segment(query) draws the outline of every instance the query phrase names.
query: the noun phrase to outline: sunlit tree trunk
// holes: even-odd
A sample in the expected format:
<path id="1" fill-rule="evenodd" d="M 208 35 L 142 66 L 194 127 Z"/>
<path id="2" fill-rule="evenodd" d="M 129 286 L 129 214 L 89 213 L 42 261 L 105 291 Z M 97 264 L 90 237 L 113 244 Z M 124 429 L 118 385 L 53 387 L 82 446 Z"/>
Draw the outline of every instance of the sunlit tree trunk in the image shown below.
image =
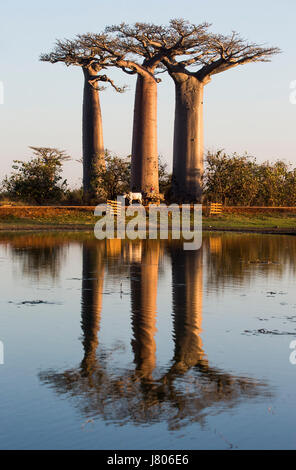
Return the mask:
<path id="1" fill-rule="evenodd" d="M 91 73 L 88 68 L 83 68 L 84 76 L 83 113 L 83 188 L 85 200 L 96 195 L 96 189 L 97 167 L 105 166 L 104 155 L 104 147 L 103 138 L 102 119 L 99 94 L 99 91 L 92 86 L 88 81 L 96 77 L 96 75 Z"/>
<path id="2" fill-rule="evenodd" d="M 105 245 L 104 241 L 97 241 L 93 243 L 84 242 L 83 246 L 82 258 L 83 260 L 82 282 L 81 317 L 81 325 L 83 333 L 83 339 L 84 357 L 81 366 L 83 373 L 91 378 L 92 373 L 96 368 L 96 352 L 98 344 L 98 334 L 100 326 L 104 277 L 104 267 L 105 261 L 104 257 L 105 249 Z"/>
<path id="3" fill-rule="evenodd" d="M 155 341 L 156 325 L 156 309 L 159 260 L 159 241 L 145 244 L 144 252 L 140 262 L 131 264 L 131 301 L 133 338 L 132 345 L 135 356 L 136 369 L 138 374 L 142 377 L 148 379 L 152 379 L 152 373 L 155 367 L 156 359 L 156 345 Z"/>
<path id="4" fill-rule="evenodd" d="M 195 77 L 184 74 L 174 74 L 175 90 L 175 112 L 174 135 L 173 166 L 173 193 L 176 200 L 180 202 L 200 202 L 202 194 L 203 154 L 203 92 L 204 84 L 199 81 Z"/>
<path id="5" fill-rule="evenodd" d="M 172 278 L 173 300 L 173 317 L 175 350 L 174 357 L 174 365 L 172 371 L 184 372 L 193 366 L 200 363 L 205 364 L 207 363 L 203 349 L 202 341 L 200 336 L 201 332 L 202 316 L 203 280 L 202 250 L 190 251 L 172 250 Z"/>
<path id="6" fill-rule="evenodd" d="M 158 164 L 157 141 L 157 83 L 155 79 L 148 75 L 138 75 L 135 97 L 133 131 L 132 154 L 131 177 L 131 187 L 132 191 L 139 191 L 150 194 L 152 189 L 155 194 L 159 192 L 158 181 Z"/>

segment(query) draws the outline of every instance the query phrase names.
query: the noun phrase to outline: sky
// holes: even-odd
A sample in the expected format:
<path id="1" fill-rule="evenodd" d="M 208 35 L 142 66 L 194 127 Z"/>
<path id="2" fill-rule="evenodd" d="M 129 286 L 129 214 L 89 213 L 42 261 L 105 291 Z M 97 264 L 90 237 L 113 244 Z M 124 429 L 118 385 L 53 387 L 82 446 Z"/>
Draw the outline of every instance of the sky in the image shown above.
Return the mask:
<path id="1" fill-rule="evenodd" d="M 282 53 L 274 57 L 270 63 L 247 64 L 214 76 L 211 82 L 205 88 L 204 104 L 205 124 L 205 151 L 223 149 L 228 153 L 248 153 L 259 161 L 283 159 L 296 165 L 295 140 L 296 106 L 290 102 L 290 83 L 296 80 L 296 51 L 295 30 L 296 0 L 249 0 L 245 3 L 234 0 L 151 0 L 144 2 L 129 0 L 53 0 L 49 2 L 1 0 L 0 61 L 0 81 L 3 85 L 4 102 L 0 106 L 0 180 L 11 171 L 13 159 L 27 160 L 32 156 L 28 146 L 45 146 L 63 149 L 74 158 L 65 164 L 64 175 L 73 187 L 81 186 L 82 168 L 79 162 L 82 152 L 82 104 L 83 76 L 80 68 L 39 62 L 40 53 L 52 51 L 56 39 L 72 38 L 78 33 L 99 32 L 109 25 L 122 22 L 133 23 L 137 21 L 167 24 L 171 18 L 183 18 L 197 24 L 207 21 L 212 24 L 211 32 L 228 34 L 235 30 L 249 41 L 281 48 Z M 111 88 L 101 93 L 105 148 L 121 156 L 130 155 L 131 149 L 132 126 L 135 77 L 113 70 L 112 75 L 118 83 L 129 85 L 126 93 L 118 94 Z M 162 81 L 158 86 L 158 151 L 170 169 L 172 165 L 172 151 L 174 108 L 174 87 L 171 78 L 162 73 Z"/>

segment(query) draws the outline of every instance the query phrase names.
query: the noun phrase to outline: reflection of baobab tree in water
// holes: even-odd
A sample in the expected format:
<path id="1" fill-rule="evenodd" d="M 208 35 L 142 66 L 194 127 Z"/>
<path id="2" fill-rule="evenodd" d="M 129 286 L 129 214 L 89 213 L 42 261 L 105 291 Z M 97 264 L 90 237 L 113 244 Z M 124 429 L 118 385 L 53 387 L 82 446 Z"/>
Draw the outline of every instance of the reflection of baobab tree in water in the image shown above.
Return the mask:
<path id="1" fill-rule="evenodd" d="M 134 336 L 132 343 L 134 353 L 136 368 L 136 374 L 144 380 L 152 381 L 152 373 L 155 367 L 156 361 L 156 345 L 155 341 L 156 325 L 156 311 L 159 255 L 160 247 L 159 242 L 146 243 L 143 247 L 142 259 L 139 263 L 131 263 L 131 297 L 132 325 Z"/>
<path id="2" fill-rule="evenodd" d="M 240 400 L 254 398 L 267 394 L 267 388 L 263 383 L 244 377 L 237 377 L 214 368 L 210 366 L 203 350 L 200 337 L 202 309 L 202 255 L 200 251 L 192 252 L 184 252 L 179 248 L 171 248 L 173 275 L 173 303 L 175 352 L 171 365 L 165 369 L 156 366 L 155 356 L 156 352 L 155 334 L 156 330 L 156 304 L 160 245 L 158 241 L 143 241 L 140 260 L 133 259 L 130 265 L 132 324 L 133 335 L 132 346 L 134 354 L 135 369 L 128 368 L 112 371 L 108 365 L 108 358 L 100 346 L 97 351 L 100 321 L 104 266 L 104 243 L 84 244 L 83 262 L 82 321 L 84 357 L 79 367 L 62 372 L 50 370 L 39 375 L 41 381 L 54 389 L 57 394 L 64 394 L 75 398 L 75 403 L 84 415 L 88 417 L 98 416 L 115 423 L 125 423 L 143 424 L 166 421 L 170 429 L 175 429 L 189 422 L 197 421 L 202 422 L 212 406 L 217 411 L 236 406 Z M 128 250 L 123 250 L 126 258 Z"/>
<path id="3" fill-rule="evenodd" d="M 201 338 L 203 282 L 203 254 L 201 250 L 191 252 L 182 250 L 175 247 L 171 250 L 172 266 L 173 307 L 174 325 L 174 340 L 175 346 L 173 364 L 166 376 L 167 383 L 172 386 L 174 380 L 182 376 L 185 384 L 186 394 L 181 394 L 175 389 L 175 398 L 178 408 L 178 420 L 182 422 L 198 420 L 202 421 L 206 409 L 214 406 L 216 411 L 234 407 L 242 400 L 258 397 L 261 393 L 265 394 L 264 384 L 246 377 L 237 377 L 209 365 L 203 346 Z M 178 427 L 177 418 L 175 423 Z"/>
<path id="4" fill-rule="evenodd" d="M 94 247 L 89 246 L 86 241 L 83 245 L 83 267 L 82 290 L 82 296 L 81 303 L 82 307 L 81 322 L 81 327 L 84 334 L 83 337 L 84 357 L 81 365 L 81 369 L 84 376 L 91 379 L 92 374 L 96 369 L 96 352 L 98 345 L 98 333 L 100 326 L 104 277 L 105 251 L 105 241 L 97 242 Z"/>
<path id="5" fill-rule="evenodd" d="M 295 276 L 295 269 L 296 247 L 294 237 L 288 236 L 282 236 L 280 237 L 272 235 L 231 233 L 217 234 L 203 234 L 203 250 L 206 255 L 205 261 L 207 277 L 207 288 L 211 290 L 216 289 L 220 291 L 230 280 L 238 284 L 246 286 L 246 281 L 254 279 L 258 272 L 267 277 L 276 275 L 282 277 L 286 271 L 290 272 L 292 276 Z"/>
<path id="6" fill-rule="evenodd" d="M 172 263 L 173 314 L 174 316 L 174 335 L 175 347 L 174 362 L 172 370 L 183 373 L 191 367 L 204 361 L 204 356 L 200 334 L 201 332 L 202 310 L 203 277 L 202 262 L 202 254 L 201 250 L 194 252 L 185 252 L 175 248 L 171 251 Z"/>
<path id="7" fill-rule="evenodd" d="M 19 262 L 22 275 L 28 276 L 30 278 L 38 279 L 47 276 L 53 279 L 58 278 L 61 267 L 66 258 L 67 250 L 70 242 L 62 237 L 57 238 L 53 235 L 34 234 L 26 235 L 21 235 L 17 234 L 13 239 L 10 235 L 5 241 L 5 237 L 1 237 L 1 244 L 7 244 L 7 245 L 11 251 L 13 260 Z"/>

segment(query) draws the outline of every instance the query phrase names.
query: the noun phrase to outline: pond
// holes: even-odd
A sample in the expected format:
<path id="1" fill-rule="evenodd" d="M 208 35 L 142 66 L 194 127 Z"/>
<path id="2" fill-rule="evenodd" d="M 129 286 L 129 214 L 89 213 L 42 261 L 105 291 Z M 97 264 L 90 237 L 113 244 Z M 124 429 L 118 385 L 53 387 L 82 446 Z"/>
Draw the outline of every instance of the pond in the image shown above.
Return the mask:
<path id="1" fill-rule="evenodd" d="M 97 240 L 89 233 L 1 233 L 0 238 L 1 303 L 0 324 L 0 339 L 4 354 L 0 370 L 0 449 L 296 449 L 296 427 L 295 398 L 296 368 L 293 342 L 296 338 L 295 260 L 296 245 L 294 236 L 227 233 L 205 233 L 201 250 L 184 252 L 181 244 L 175 241 L 143 240 Z"/>

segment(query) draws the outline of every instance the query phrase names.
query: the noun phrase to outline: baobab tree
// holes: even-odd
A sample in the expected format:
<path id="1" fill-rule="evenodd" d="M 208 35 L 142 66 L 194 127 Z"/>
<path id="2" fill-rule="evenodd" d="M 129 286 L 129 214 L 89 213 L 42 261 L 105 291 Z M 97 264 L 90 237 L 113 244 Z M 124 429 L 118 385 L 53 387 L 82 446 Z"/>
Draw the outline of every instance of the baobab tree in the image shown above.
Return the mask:
<path id="1" fill-rule="evenodd" d="M 209 31 L 210 24 L 204 23 L 198 25 L 192 24 L 182 19 L 175 19 L 166 27 L 142 23 L 137 23 L 131 28 L 124 24 L 116 27 L 107 28 L 107 31 L 116 32 L 124 50 L 145 57 L 144 64 L 152 58 L 155 62 L 154 75 L 167 70 L 175 84 L 175 110 L 173 164 L 173 191 L 175 198 L 181 202 L 201 201 L 202 192 L 203 154 L 204 150 L 203 141 L 203 94 L 204 86 L 210 82 L 212 75 L 225 71 L 231 68 L 251 62 L 268 62 L 271 56 L 281 51 L 275 47 L 265 47 L 245 41 L 235 32 L 228 36 L 214 34 Z M 145 96 L 141 92 L 141 87 L 138 83 L 135 106 L 133 148 L 136 155 L 136 144 L 141 145 L 141 113 Z M 162 71 L 161 64 L 165 67 Z"/>
<path id="2" fill-rule="evenodd" d="M 204 85 L 210 82 L 212 75 L 249 62 L 266 61 L 280 49 L 272 47 L 268 48 L 246 42 L 236 32 L 229 36 L 217 35 L 209 32 L 209 23 L 191 24 L 183 19 L 171 20 L 168 27 L 144 23 L 137 23 L 132 26 L 123 24 L 106 28 L 106 33 L 115 34 L 116 44 L 127 57 L 132 57 L 129 63 L 119 55 L 116 62 L 125 72 L 138 74 L 135 99 L 132 153 L 132 189 L 148 192 L 150 186 L 156 187 L 157 147 L 156 143 L 157 133 L 157 82 L 161 80 L 157 78 L 163 64 L 175 82 L 175 111 L 173 165 L 173 191 L 175 198 L 181 202 L 201 201 L 202 191 L 203 159 L 203 93 Z M 142 64 L 135 63 L 134 57 L 143 57 Z"/>
<path id="3" fill-rule="evenodd" d="M 110 63 L 110 55 L 107 51 L 97 50 L 95 54 L 91 49 L 86 47 L 80 35 L 77 35 L 74 40 L 69 40 L 57 41 L 55 48 L 51 53 L 41 55 L 40 60 L 52 63 L 63 62 L 68 66 L 72 65 L 81 67 L 84 75 L 83 108 L 82 130 L 83 138 L 83 187 L 85 200 L 89 200 L 95 197 L 97 193 L 97 170 L 105 166 L 102 118 L 100 102 L 99 91 L 105 88 L 97 85 L 100 83 L 108 83 L 118 92 L 123 92 L 125 87 L 119 87 L 105 74 L 98 73 L 107 68 Z M 105 35 L 99 35 L 101 40 L 105 39 Z"/>
<path id="4" fill-rule="evenodd" d="M 91 34 L 83 35 L 84 43 L 93 51 L 104 51 L 117 57 L 113 60 L 113 65 L 120 68 L 128 74 L 137 74 L 137 80 L 134 107 L 131 176 L 131 189 L 149 194 L 152 188 L 156 195 L 159 189 L 158 178 L 157 126 L 157 84 L 161 81 L 157 74 L 162 61 L 169 52 L 176 54 L 184 52 L 184 47 L 180 48 L 180 37 L 168 37 L 168 28 L 146 23 L 136 23 L 131 26 L 123 23 L 107 27 L 104 33 L 109 34 L 108 40 L 102 39 L 102 35 Z M 163 48 L 158 46 L 165 44 Z"/>
<path id="5" fill-rule="evenodd" d="M 146 48 L 144 40 L 145 32 L 142 28 L 148 29 L 149 25 L 136 24 L 132 27 L 123 24 L 106 28 L 106 33 L 110 35 L 108 40 L 97 34 L 87 34 L 83 36 L 84 44 L 88 44 L 89 50 L 96 51 L 100 54 L 102 50 L 116 56 L 112 64 L 129 74 L 137 74 L 137 81 L 134 108 L 131 172 L 131 190 L 150 194 L 153 187 L 153 193 L 158 193 L 158 163 L 157 140 L 157 83 L 161 80 L 155 76 L 155 70 L 160 63 L 162 56 Z M 139 61 L 139 57 L 144 57 L 143 61 Z"/>
<path id="6" fill-rule="evenodd" d="M 154 43 L 154 47 L 160 50 L 166 49 L 166 54 L 162 61 L 175 83 L 175 110 L 173 164 L 173 191 L 175 198 L 181 202 L 201 201 L 202 191 L 203 159 L 204 148 L 203 143 L 203 106 L 204 86 L 209 83 L 213 75 L 223 72 L 234 67 L 252 62 L 267 62 L 275 54 L 281 51 L 275 47 L 265 47 L 245 41 L 235 32 L 228 36 L 213 34 L 208 31 L 209 25 L 203 24 L 201 28 L 182 20 L 172 20 L 166 36 L 158 45 Z M 179 40 L 179 48 L 183 53 L 176 50 L 170 51 L 166 44 L 167 38 L 175 42 Z"/>

